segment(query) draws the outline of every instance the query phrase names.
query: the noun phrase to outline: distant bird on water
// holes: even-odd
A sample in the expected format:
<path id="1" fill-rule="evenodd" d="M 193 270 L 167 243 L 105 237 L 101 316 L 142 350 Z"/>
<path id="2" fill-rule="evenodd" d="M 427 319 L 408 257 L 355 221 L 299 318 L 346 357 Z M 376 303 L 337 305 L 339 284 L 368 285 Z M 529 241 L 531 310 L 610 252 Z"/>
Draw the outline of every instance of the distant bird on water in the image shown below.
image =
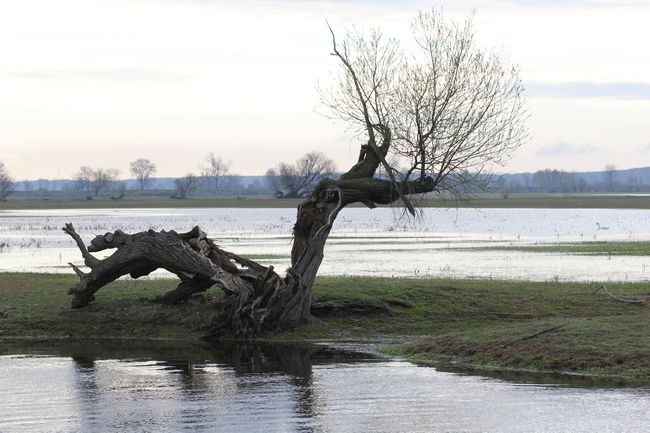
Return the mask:
<path id="1" fill-rule="evenodd" d="M 599 222 L 596 223 L 597 229 L 598 230 L 609 230 L 609 227 L 603 226 L 601 226 Z"/>

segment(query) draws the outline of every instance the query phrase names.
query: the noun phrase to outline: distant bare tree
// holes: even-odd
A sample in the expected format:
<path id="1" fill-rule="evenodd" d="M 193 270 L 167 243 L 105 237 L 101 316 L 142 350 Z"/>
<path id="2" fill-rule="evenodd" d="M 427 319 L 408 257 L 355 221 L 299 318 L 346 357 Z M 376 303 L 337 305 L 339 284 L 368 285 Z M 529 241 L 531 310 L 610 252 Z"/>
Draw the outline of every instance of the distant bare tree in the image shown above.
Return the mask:
<path id="1" fill-rule="evenodd" d="M 79 170 L 74 176 L 74 189 L 86 195 L 87 199 L 92 197 L 93 184 L 93 180 L 95 175 L 95 170 L 90 167 L 86 166 L 82 166 Z"/>
<path id="2" fill-rule="evenodd" d="M 230 173 L 231 162 L 225 163 L 221 157 L 217 157 L 211 152 L 206 155 L 205 160 L 206 164 L 200 167 L 201 169 L 202 175 L 210 181 L 215 193 L 218 191 L 223 177 L 228 176 Z"/>
<path id="3" fill-rule="evenodd" d="M 126 182 L 120 179 L 120 169 L 107 169 L 106 172 L 108 179 L 109 184 L 108 188 L 111 194 L 111 199 L 116 200 L 123 198 L 126 194 Z"/>
<path id="4" fill-rule="evenodd" d="M 6 198 L 14 191 L 15 185 L 15 181 L 10 175 L 3 162 L 0 161 L 0 201 L 6 201 Z"/>
<path id="5" fill-rule="evenodd" d="M 188 197 L 196 190 L 200 183 L 199 178 L 193 174 L 189 174 L 184 177 L 179 178 L 175 180 L 175 184 L 177 193 L 176 198 L 184 199 Z"/>
<path id="6" fill-rule="evenodd" d="M 333 161 L 320 152 L 309 152 L 292 164 L 281 162 L 276 169 L 271 169 L 267 171 L 267 179 L 275 177 L 276 181 L 270 181 L 278 186 L 277 191 L 283 190 L 287 191 L 282 197 L 300 197 L 310 192 L 322 179 L 332 175 L 335 171 L 335 165 Z"/>
<path id="7" fill-rule="evenodd" d="M 274 192 L 275 196 L 281 196 L 284 194 L 281 192 L 282 186 L 278 174 L 274 168 L 270 168 L 265 172 L 266 185 Z"/>
<path id="8" fill-rule="evenodd" d="M 130 164 L 130 170 L 131 174 L 135 177 L 139 185 L 140 191 L 145 191 L 150 184 L 152 178 L 156 171 L 156 167 L 154 163 L 147 159 L 140 158 Z"/>
<path id="9" fill-rule="evenodd" d="M 95 170 L 94 169 L 91 185 L 93 196 L 96 197 L 100 195 L 104 191 L 109 188 L 112 182 L 112 169 L 104 169 L 100 168 Z"/>
<path id="10" fill-rule="evenodd" d="M 100 168 L 96 169 L 86 166 L 82 166 L 76 174 L 74 178 L 75 182 L 75 189 L 84 193 L 85 193 L 87 198 L 97 197 L 103 192 L 110 189 L 112 191 L 120 171 L 116 169 L 106 169 Z"/>
<path id="11" fill-rule="evenodd" d="M 608 164 L 605 168 L 605 172 L 604 172 L 606 183 L 608 193 L 613 191 L 614 182 L 614 180 L 616 173 L 616 166 L 612 164 Z"/>

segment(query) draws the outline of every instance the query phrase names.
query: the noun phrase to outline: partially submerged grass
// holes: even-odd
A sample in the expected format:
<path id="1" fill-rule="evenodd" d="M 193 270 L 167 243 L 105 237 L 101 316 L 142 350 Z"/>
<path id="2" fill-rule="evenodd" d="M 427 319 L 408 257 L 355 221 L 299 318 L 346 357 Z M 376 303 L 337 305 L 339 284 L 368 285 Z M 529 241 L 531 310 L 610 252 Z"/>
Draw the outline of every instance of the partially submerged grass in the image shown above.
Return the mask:
<path id="1" fill-rule="evenodd" d="M 568 254 L 591 255 L 601 255 L 650 256 L 650 241 L 588 241 L 586 242 L 573 242 L 549 244 L 550 243 L 522 245 L 499 245 L 470 248 L 466 248 L 471 250 L 496 251 L 515 251 L 537 253 L 557 253 Z M 462 248 L 453 248 L 456 249 L 464 249 Z"/>
<path id="2" fill-rule="evenodd" d="M 431 362 L 437 365 L 463 365 L 484 368 L 554 371 L 612 376 L 637 383 L 650 383 L 650 316 L 647 304 L 635 305 L 615 301 L 601 291 L 594 293 L 599 284 L 436 279 L 422 280 L 352 277 L 320 277 L 314 287 L 314 301 L 337 303 L 341 305 L 370 303 L 384 307 L 365 314 L 340 311 L 312 318 L 311 323 L 293 331 L 264 335 L 264 339 L 276 341 L 355 341 L 384 342 L 386 352 L 420 362 Z M 0 309 L 7 317 L 0 319 L 0 337 L 68 337 L 174 338 L 188 341 L 200 339 L 212 316 L 211 305 L 183 305 L 168 307 L 153 303 L 151 299 L 173 287 L 175 283 L 169 280 L 117 281 L 98 292 L 96 302 L 81 310 L 70 310 L 66 291 L 76 278 L 70 275 L 25 274 L 9 273 L 0 275 Z M 641 283 L 609 284 L 608 289 L 621 297 L 650 300 L 650 286 Z M 218 290 L 212 289 L 207 296 L 218 296 Z"/>

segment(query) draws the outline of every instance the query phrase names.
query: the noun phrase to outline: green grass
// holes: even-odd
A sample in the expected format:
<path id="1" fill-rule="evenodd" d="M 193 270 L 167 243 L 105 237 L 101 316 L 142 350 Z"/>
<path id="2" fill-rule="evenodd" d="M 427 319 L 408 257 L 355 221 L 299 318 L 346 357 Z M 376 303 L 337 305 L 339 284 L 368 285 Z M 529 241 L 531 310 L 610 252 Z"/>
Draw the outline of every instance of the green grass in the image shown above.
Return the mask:
<path id="1" fill-rule="evenodd" d="M 594 209 L 598 208 L 607 209 L 650 209 L 650 196 L 630 196 L 601 194 L 597 195 L 587 194 L 513 194 L 506 198 L 498 194 L 479 194 L 464 200 L 460 200 L 433 198 L 427 200 L 422 204 L 426 207 L 463 207 L 486 208 L 559 208 Z"/>
<path id="2" fill-rule="evenodd" d="M 313 317 L 309 324 L 292 331 L 263 335 L 262 339 L 277 341 L 363 341 L 384 343 L 384 351 L 416 361 L 445 365 L 578 373 L 613 377 L 634 383 L 650 383 L 650 317 L 648 304 L 636 305 L 614 301 L 601 291 L 593 293 L 598 284 L 477 280 L 432 279 L 422 280 L 352 277 L 320 277 L 314 288 L 314 301 L 369 302 L 386 306 L 384 312 L 363 314 L 343 314 Z M 212 317 L 210 305 L 183 305 L 168 307 L 150 302 L 152 298 L 175 286 L 175 282 L 167 280 L 117 281 L 98 292 L 96 302 L 81 310 L 70 310 L 67 288 L 75 282 L 75 275 L 61 275 L 5 273 L 0 276 L 0 308 L 8 317 L 0 319 L 0 337 L 77 337 L 174 338 L 190 341 L 198 340 Z M 641 283 L 607 284 L 610 291 L 622 297 L 650 300 L 650 285 Z M 212 289 L 207 295 L 218 296 L 217 289 Z"/>
<path id="3" fill-rule="evenodd" d="M 471 248 L 465 248 L 465 249 L 489 251 L 515 251 L 537 253 L 556 253 L 569 254 L 592 255 L 614 255 L 637 256 L 650 256 L 650 241 L 590 241 L 588 242 L 565 243 L 551 244 L 517 245 L 501 245 Z M 462 248 L 453 248 L 456 249 L 464 249 Z"/>
<path id="4" fill-rule="evenodd" d="M 108 198 L 97 198 L 93 200 L 86 200 L 82 198 L 56 197 L 58 196 L 37 198 L 10 197 L 6 202 L 0 202 L 0 210 L 61 209 L 135 208 L 209 208 L 213 207 L 230 208 L 296 208 L 301 199 L 276 199 L 269 197 L 252 196 L 234 197 L 199 197 L 180 200 L 158 194 L 149 196 L 134 195 L 125 197 L 119 201 Z M 629 209 L 650 209 L 650 196 L 595 195 L 585 194 L 515 194 L 505 198 L 497 194 L 479 194 L 460 200 L 436 197 L 428 198 L 421 203 L 423 207 L 518 208 L 606 208 Z"/>

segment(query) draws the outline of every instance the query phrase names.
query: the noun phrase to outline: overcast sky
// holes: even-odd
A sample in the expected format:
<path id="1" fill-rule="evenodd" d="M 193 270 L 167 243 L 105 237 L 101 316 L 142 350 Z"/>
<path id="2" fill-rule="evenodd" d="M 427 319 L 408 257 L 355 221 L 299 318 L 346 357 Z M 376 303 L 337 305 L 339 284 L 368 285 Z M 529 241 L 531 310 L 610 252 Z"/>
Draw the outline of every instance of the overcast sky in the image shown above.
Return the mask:
<path id="1" fill-rule="evenodd" d="M 531 138 L 503 171 L 531 171 L 548 167 L 570 170 L 599 170 L 611 163 L 622 169 L 650 164 L 650 1 L 531 0 L 451 1 L 353 1 L 81 0 L 0 0 L 0 159 L 17 179 L 71 177 L 81 165 L 118 168 L 126 176 L 129 162 L 142 156 L 156 162 L 159 176 L 177 176 L 196 171 L 207 151 L 233 162 L 233 169 L 240 174 L 262 174 L 279 160 L 291 161 L 309 150 L 321 150 L 333 158 L 341 169 L 349 166 L 356 158 L 359 143 L 340 125 L 319 114 L 316 84 L 336 68 L 325 19 L 341 34 L 350 26 L 380 26 L 386 34 L 402 38 L 409 37 L 409 22 L 419 9 L 443 6 L 447 16 L 461 19 L 474 8 L 476 36 L 480 45 L 504 51 L 520 67 L 529 99 Z"/>

